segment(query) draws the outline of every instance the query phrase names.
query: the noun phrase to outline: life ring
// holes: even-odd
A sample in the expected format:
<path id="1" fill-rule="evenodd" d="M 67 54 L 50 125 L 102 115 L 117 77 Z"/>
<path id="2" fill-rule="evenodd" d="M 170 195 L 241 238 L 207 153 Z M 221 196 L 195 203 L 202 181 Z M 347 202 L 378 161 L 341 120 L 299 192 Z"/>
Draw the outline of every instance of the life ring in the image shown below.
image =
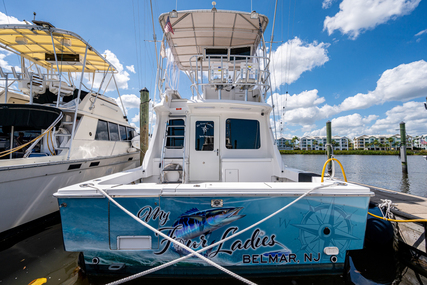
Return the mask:
<path id="1" fill-rule="evenodd" d="M 68 142 L 68 137 L 66 136 L 56 136 L 56 134 L 70 134 L 70 131 L 68 129 L 60 127 L 60 128 L 57 129 L 55 133 L 56 141 L 57 146 L 54 147 L 60 146 L 64 145 L 63 144 Z"/>

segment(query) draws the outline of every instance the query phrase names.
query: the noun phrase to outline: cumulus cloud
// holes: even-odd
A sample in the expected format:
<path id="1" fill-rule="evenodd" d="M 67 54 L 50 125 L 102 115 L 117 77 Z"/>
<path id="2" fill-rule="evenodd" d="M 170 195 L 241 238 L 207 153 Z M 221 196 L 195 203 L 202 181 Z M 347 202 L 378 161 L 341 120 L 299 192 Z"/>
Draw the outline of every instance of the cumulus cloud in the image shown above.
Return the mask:
<path id="1" fill-rule="evenodd" d="M 267 100 L 268 104 L 272 105 L 272 99 L 273 99 L 276 110 L 280 110 L 284 109 L 289 110 L 300 108 L 310 107 L 321 104 L 325 101 L 325 97 L 318 97 L 318 90 L 314 89 L 315 90 L 304 91 L 299 94 L 290 95 L 288 94 L 282 94 L 274 93 L 273 98 L 269 97 Z"/>
<path id="2" fill-rule="evenodd" d="M 312 90 L 304 91 L 299 94 L 289 95 L 274 93 L 273 96 L 276 114 L 284 123 L 292 125 L 302 125 L 304 130 L 308 131 L 315 127 L 315 122 L 319 120 L 327 118 L 340 112 L 338 106 L 331 106 L 325 103 L 322 107 L 318 106 L 325 102 L 325 97 L 318 97 L 318 90 Z M 272 104 L 271 96 L 266 100 L 271 106 Z"/>
<path id="3" fill-rule="evenodd" d="M 387 101 L 405 101 L 424 96 L 427 92 L 427 62 L 422 60 L 406 64 L 402 64 L 392 69 L 386 70 L 381 76 L 377 83 L 376 89 L 365 94 L 360 93 L 352 97 L 348 97 L 341 103 L 339 107 L 341 111 L 345 111 L 355 109 L 360 109 L 367 108 L 374 105 L 381 104 Z"/>
<path id="4" fill-rule="evenodd" d="M 367 128 L 367 134 L 374 134 L 383 133 L 394 134 L 400 132 L 397 130 L 401 121 L 406 122 L 406 130 L 409 135 L 417 135 L 426 133 L 427 117 L 427 113 L 422 102 L 409 101 L 402 105 L 396 106 L 386 112 L 386 118 L 377 120 L 368 130 Z"/>
<path id="5" fill-rule="evenodd" d="M 128 81 L 130 80 L 129 73 L 124 70 L 123 66 L 115 54 L 109 50 L 106 50 L 103 54 L 108 61 L 115 67 L 118 73 L 114 75 L 117 85 L 119 89 L 128 89 Z M 115 84 L 112 78 L 110 82 L 111 74 L 106 76 L 102 88 L 103 90 L 109 82 L 111 83 L 108 86 L 107 91 L 115 90 Z M 93 85 L 95 89 L 99 88 L 103 78 L 104 74 L 96 74 Z M 89 77 L 89 84 L 92 84 L 93 77 Z"/>
<path id="6" fill-rule="evenodd" d="M 309 71 L 318 66 L 321 66 L 326 63 L 329 59 L 327 55 L 327 49 L 330 44 L 326 43 L 319 43 L 315 42 L 311 43 L 304 43 L 298 38 L 296 37 L 281 45 L 274 51 L 272 51 L 272 67 L 271 69 L 272 73 L 271 77 L 273 90 L 277 89 L 281 85 L 286 84 L 290 84 L 298 79 L 304 71 Z"/>
<path id="7" fill-rule="evenodd" d="M 351 139 L 356 136 L 359 136 L 366 133 L 366 130 L 371 122 L 377 119 L 379 117 L 376 115 L 371 115 L 364 117 L 357 113 L 355 113 L 350 115 L 338 117 L 331 120 L 331 123 L 333 135 L 345 136 Z M 320 129 L 314 130 L 313 131 L 304 133 L 304 136 L 326 136 L 326 125 Z"/>
<path id="8" fill-rule="evenodd" d="M 21 21 L 20 21 L 16 18 L 12 16 L 8 16 L 5 14 L 1 12 L 0 13 L 0 23 L 1 25 L 6 24 L 25 24 L 25 22 Z"/>
<path id="9" fill-rule="evenodd" d="M 134 66 L 135 65 L 130 65 L 132 66 L 126 66 L 126 69 L 135 74 L 136 72 Z"/>
<path id="10" fill-rule="evenodd" d="M 367 135 L 390 134 L 390 135 L 399 133 L 399 125 L 402 121 L 406 123 L 406 130 L 408 134 L 414 136 L 426 133 L 427 117 L 427 113 L 422 102 L 409 101 L 401 105 L 396 106 L 389 110 L 385 113 L 386 117 L 378 120 L 379 116 L 375 115 L 370 115 L 363 117 L 357 113 L 332 119 L 331 122 L 333 135 L 346 136 L 351 139 L 358 136 Z M 326 136 L 326 127 L 305 132 L 303 136 Z"/>
<path id="11" fill-rule="evenodd" d="M 341 104 L 335 105 L 324 104 L 326 98 L 318 96 L 318 90 L 315 89 L 302 92 L 300 94 L 288 95 L 274 93 L 273 97 L 278 122 L 282 122 L 281 129 L 285 130 L 284 124 L 292 126 L 301 126 L 303 131 L 310 135 L 320 135 L 318 130 L 316 130 L 315 123 L 320 120 L 328 119 L 342 112 L 358 109 L 365 109 L 375 105 L 382 104 L 388 101 L 400 101 L 405 102 L 409 100 L 426 96 L 427 92 L 427 62 L 422 60 L 406 64 L 402 64 L 392 69 L 386 70 L 381 76 L 377 83 L 376 89 L 365 94 L 360 93 L 354 96 L 346 98 Z M 338 135 L 348 135 L 349 126 L 353 135 L 368 134 L 378 134 L 380 130 L 370 129 L 366 128 L 366 124 L 377 118 L 374 114 L 363 118 L 358 114 L 354 114 L 333 119 L 337 132 L 342 124 L 342 133 L 335 133 Z M 266 103 L 272 104 L 271 96 Z M 399 120 L 408 120 L 397 116 L 395 117 Z M 394 109 L 394 113 L 400 109 Z M 427 114 L 424 109 L 423 114 Z M 376 126 L 379 126 L 380 120 Z M 420 103 L 421 107 L 424 105 Z"/>
<path id="12" fill-rule="evenodd" d="M 403 16 L 409 14 L 417 7 L 421 0 L 372 0 L 368 1 L 364 0 L 343 0 L 340 5 L 340 11 L 335 16 L 331 17 L 327 16 L 324 22 L 324 30 L 327 30 L 330 36 L 335 30 L 339 30 L 342 34 L 346 34 L 353 39 L 357 38 L 359 34 L 367 30 L 372 29 L 381 24 L 385 23 L 391 19 L 393 20 L 400 16 Z"/>
<path id="13" fill-rule="evenodd" d="M 121 95 L 121 99 L 119 98 L 117 98 L 115 99 L 118 105 L 122 108 L 122 101 L 126 110 L 132 109 L 135 108 L 139 108 L 140 104 L 140 98 L 133 94 L 124 94 L 126 95 Z"/>

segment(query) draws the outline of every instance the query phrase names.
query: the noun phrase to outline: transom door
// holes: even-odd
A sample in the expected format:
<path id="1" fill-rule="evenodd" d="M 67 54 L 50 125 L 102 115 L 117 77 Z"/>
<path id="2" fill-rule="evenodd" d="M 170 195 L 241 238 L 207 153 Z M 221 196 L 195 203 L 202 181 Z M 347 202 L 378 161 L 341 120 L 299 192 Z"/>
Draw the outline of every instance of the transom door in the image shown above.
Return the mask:
<path id="1" fill-rule="evenodd" d="M 189 175 L 190 181 L 219 181 L 220 176 L 219 161 L 219 117 L 192 117 L 191 123 L 192 123 L 190 143 L 190 166 L 189 164 L 190 171 Z"/>

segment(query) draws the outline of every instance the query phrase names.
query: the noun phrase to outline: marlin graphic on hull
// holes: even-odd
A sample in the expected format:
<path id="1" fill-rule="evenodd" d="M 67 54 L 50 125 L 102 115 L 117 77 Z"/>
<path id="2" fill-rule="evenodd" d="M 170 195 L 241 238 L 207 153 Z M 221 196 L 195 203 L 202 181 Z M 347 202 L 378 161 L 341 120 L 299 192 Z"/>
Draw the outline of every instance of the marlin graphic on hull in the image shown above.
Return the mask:
<path id="1" fill-rule="evenodd" d="M 243 208 L 244 207 L 234 207 L 230 208 L 217 208 L 200 211 L 196 208 L 191 209 L 183 214 L 173 223 L 172 227 L 182 226 L 175 231 L 175 237 L 179 239 L 188 240 L 197 237 L 201 235 L 207 235 L 218 229 L 246 216 L 244 215 L 238 215 Z"/>
<path id="2" fill-rule="evenodd" d="M 174 222 L 172 226 L 175 230 L 174 237 L 181 242 L 185 244 L 189 240 L 204 235 L 205 237 L 209 235 L 214 231 L 246 216 L 244 215 L 238 215 L 243 208 L 244 207 L 232 207 L 228 208 L 216 208 L 200 211 L 196 208 L 191 209 L 183 214 Z M 181 247 L 174 245 L 171 247 L 180 254 L 188 254 Z"/>

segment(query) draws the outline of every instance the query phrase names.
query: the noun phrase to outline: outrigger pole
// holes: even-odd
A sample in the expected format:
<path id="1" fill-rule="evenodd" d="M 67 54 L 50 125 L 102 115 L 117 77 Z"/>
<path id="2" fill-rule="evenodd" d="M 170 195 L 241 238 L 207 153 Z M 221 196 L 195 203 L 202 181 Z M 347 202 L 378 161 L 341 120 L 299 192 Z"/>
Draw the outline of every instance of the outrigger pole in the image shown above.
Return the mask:
<path id="1" fill-rule="evenodd" d="M 276 145 L 277 138 L 276 127 L 275 105 L 274 103 L 272 86 L 271 81 L 271 75 L 270 77 L 270 91 L 272 104 L 273 112 L 274 130 L 274 145 Z M 269 65 L 271 61 L 272 48 L 272 45 L 274 36 L 275 20 L 276 19 L 277 3 L 278 1 L 276 0 L 275 5 L 274 15 L 273 22 L 271 38 L 270 42 L 269 55 Z"/>

